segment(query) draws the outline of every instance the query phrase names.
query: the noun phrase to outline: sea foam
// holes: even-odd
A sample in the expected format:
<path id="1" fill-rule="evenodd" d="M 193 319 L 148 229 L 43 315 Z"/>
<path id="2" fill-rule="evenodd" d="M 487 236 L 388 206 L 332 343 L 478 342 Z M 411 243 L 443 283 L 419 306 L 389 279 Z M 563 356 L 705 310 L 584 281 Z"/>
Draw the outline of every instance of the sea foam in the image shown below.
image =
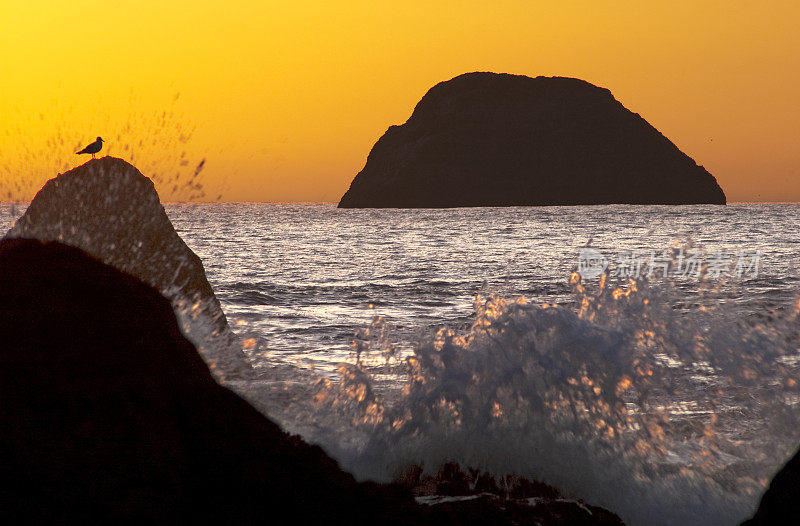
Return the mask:
<path id="1" fill-rule="evenodd" d="M 577 273 L 570 278 L 578 308 L 534 304 L 523 298 L 477 297 L 474 321 L 466 330 L 444 328 L 416 343 L 411 354 L 402 357 L 391 345 L 386 324 L 380 317 L 356 339 L 356 361 L 340 367 L 340 381 L 321 380 L 317 385 L 315 418 L 320 435 L 308 437 L 325 445 L 347 468 L 361 477 L 387 481 L 411 465 L 421 465 L 432 473 L 449 460 L 498 475 L 512 473 L 552 484 L 565 493 L 611 509 L 631 524 L 732 524 L 749 516 L 769 478 L 795 446 L 800 413 L 797 408 L 799 382 L 796 334 L 797 311 L 764 312 L 745 318 L 729 313 L 724 306 L 698 306 L 703 296 L 695 294 L 691 308 L 684 305 L 680 286 L 637 280 L 613 284 L 605 274 L 596 286 L 586 287 Z M 386 371 L 399 373 L 400 392 L 381 393 L 381 378 Z M 371 365 L 365 357 L 374 352 L 388 352 L 385 366 Z"/>

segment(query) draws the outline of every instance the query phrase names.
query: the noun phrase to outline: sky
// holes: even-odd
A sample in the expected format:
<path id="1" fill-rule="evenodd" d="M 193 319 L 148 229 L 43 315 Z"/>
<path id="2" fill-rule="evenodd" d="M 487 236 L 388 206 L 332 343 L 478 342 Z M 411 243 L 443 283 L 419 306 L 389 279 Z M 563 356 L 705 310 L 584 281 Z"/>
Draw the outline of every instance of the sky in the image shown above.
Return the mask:
<path id="1" fill-rule="evenodd" d="M 609 89 L 626 108 L 638 113 L 714 175 L 731 201 L 800 201 L 800 35 L 800 2 L 686 1 L 659 2 L 535 1 L 383 2 L 379 0 L 343 2 L 269 1 L 81 1 L 1 0 L 0 5 L 0 199 L 29 199 L 44 181 L 87 160 L 73 153 L 99 135 L 107 141 L 103 152 L 128 158 L 156 181 L 162 200 L 281 201 L 338 201 L 365 162 L 372 145 L 390 125 L 404 123 L 421 97 L 435 84 L 471 70 L 579 78 Z"/>

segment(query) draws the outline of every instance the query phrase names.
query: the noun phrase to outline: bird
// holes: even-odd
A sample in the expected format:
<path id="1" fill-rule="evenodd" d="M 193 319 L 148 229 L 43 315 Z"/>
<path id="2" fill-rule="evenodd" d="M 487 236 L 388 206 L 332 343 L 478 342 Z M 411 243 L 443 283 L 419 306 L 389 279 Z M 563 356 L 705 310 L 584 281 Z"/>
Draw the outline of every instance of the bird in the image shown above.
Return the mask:
<path id="1" fill-rule="evenodd" d="M 91 154 L 93 159 L 95 158 L 95 154 L 99 152 L 102 147 L 102 143 L 104 142 L 102 138 L 98 136 L 95 142 L 88 145 L 80 151 L 76 152 L 76 154 Z"/>

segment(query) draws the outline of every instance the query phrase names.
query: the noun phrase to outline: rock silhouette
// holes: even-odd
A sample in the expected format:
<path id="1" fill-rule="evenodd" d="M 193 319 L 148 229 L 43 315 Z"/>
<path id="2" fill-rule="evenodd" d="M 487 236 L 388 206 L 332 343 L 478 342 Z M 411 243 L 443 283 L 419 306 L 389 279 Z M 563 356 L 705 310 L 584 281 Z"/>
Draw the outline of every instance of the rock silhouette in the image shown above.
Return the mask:
<path id="1" fill-rule="evenodd" d="M 218 385 L 190 342 L 182 335 L 171 305 L 156 289 L 67 245 L 22 239 L 0 241 L 0 421 L 0 507 L 6 520 L 30 523 L 213 523 L 262 524 L 267 523 L 324 524 L 619 524 L 619 519 L 604 510 L 558 500 L 532 507 L 483 498 L 429 505 L 416 505 L 409 490 L 400 487 L 356 482 L 319 448 L 287 434 L 228 389 Z M 445 481 L 452 495 L 461 479 L 451 471 Z"/>
<path id="2" fill-rule="evenodd" d="M 33 238 L 45 241 L 58 241 L 81 249 L 104 262 L 136 277 L 156 288 L 171 301 L 187 332 L 191 334 L 215 374 L 222 379 L 233 379 L 248 374 L 250 368 L 228 325 L 226 318 L 208 281 L 201 261 L 176 233 L 160 202 L 152 181 L 122 159 L 105 157 L 90 161 L 47 182 L 36 195 L 25 213 L 7 233 L 6 238 Z"/>
<path id="3" fill-rule="evenodd" d="M 423 96 L 405 125 L 391 126 L 372 148 L 365 165 L 339 203 L 340 208 L 369 207 L 436 207 L 605 204 L 619 203 L 640 204 L 725 204 L 726 198 L 714 177 L 638 115 L 624 108 L 609 91 L 578 79 L 558 77 L 537 78 L 475 71 L 435 85 Z"/>
<path id="4" fill-rule="evenodd" d="M 232 392 L 216 384 L 204 362 L 180 332 L 171 305 L 155 289 L 66 245 L 16 239 L 0 243 L 0 414 L 4 432 L 0 433 L 0 505 L 6 518 L 23 517 L 30 523 L 117 523 L 200 523 L 269 522 L 278 509 L 288 510 L 301 523 L 332 518 L 364 523 L 367 516 L 389 520 L 394 502 L 411 509 L 410 499 L 373 485 L 359 485 L 319 449 L 285 433 Z"/>

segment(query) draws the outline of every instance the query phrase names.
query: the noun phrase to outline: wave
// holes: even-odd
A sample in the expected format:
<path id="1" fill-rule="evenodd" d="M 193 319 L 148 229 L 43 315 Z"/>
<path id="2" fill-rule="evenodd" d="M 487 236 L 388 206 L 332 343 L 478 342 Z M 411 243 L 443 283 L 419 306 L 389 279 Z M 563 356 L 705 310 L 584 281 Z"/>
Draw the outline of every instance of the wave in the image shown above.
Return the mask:
<path id="1" fill-rule="evenodd" d="M 615 511 L 629 524 L 731 524 L 751 514 L 769 477 L 796 445 L 800 420 L 800 357 L 797 352 L 797 308 L 745 317 L 724 302 L 703 302 L 703 293 L 715 294 L 714 284 L 706 283 L 688 299 L 678 286 L 634 280 L 619 284 L 602 275 L 598 286 L 586 287 L 577 273 L 571 278 L 576 308 L 534 304 L 522 297 L 478 296 L 473 324 L 464 330 L 445 328 L 418 341 L 406 357 L 392 344 L 391 329 L 379 316 L 355 338 L 356 361 L 340 366 L 340 381 L 319 380 L 312 417 L 316 429 L 304 428 L 307 437 L 324 445 L 345 467 L 361 477 L 388 481 L 412 465 L 422 465 L 430 474 L 449 461 L 496 474 L 512 473 L 551 484 L 563 492 Z M 400 382 L 402 390 L 385 387 Z"/>

